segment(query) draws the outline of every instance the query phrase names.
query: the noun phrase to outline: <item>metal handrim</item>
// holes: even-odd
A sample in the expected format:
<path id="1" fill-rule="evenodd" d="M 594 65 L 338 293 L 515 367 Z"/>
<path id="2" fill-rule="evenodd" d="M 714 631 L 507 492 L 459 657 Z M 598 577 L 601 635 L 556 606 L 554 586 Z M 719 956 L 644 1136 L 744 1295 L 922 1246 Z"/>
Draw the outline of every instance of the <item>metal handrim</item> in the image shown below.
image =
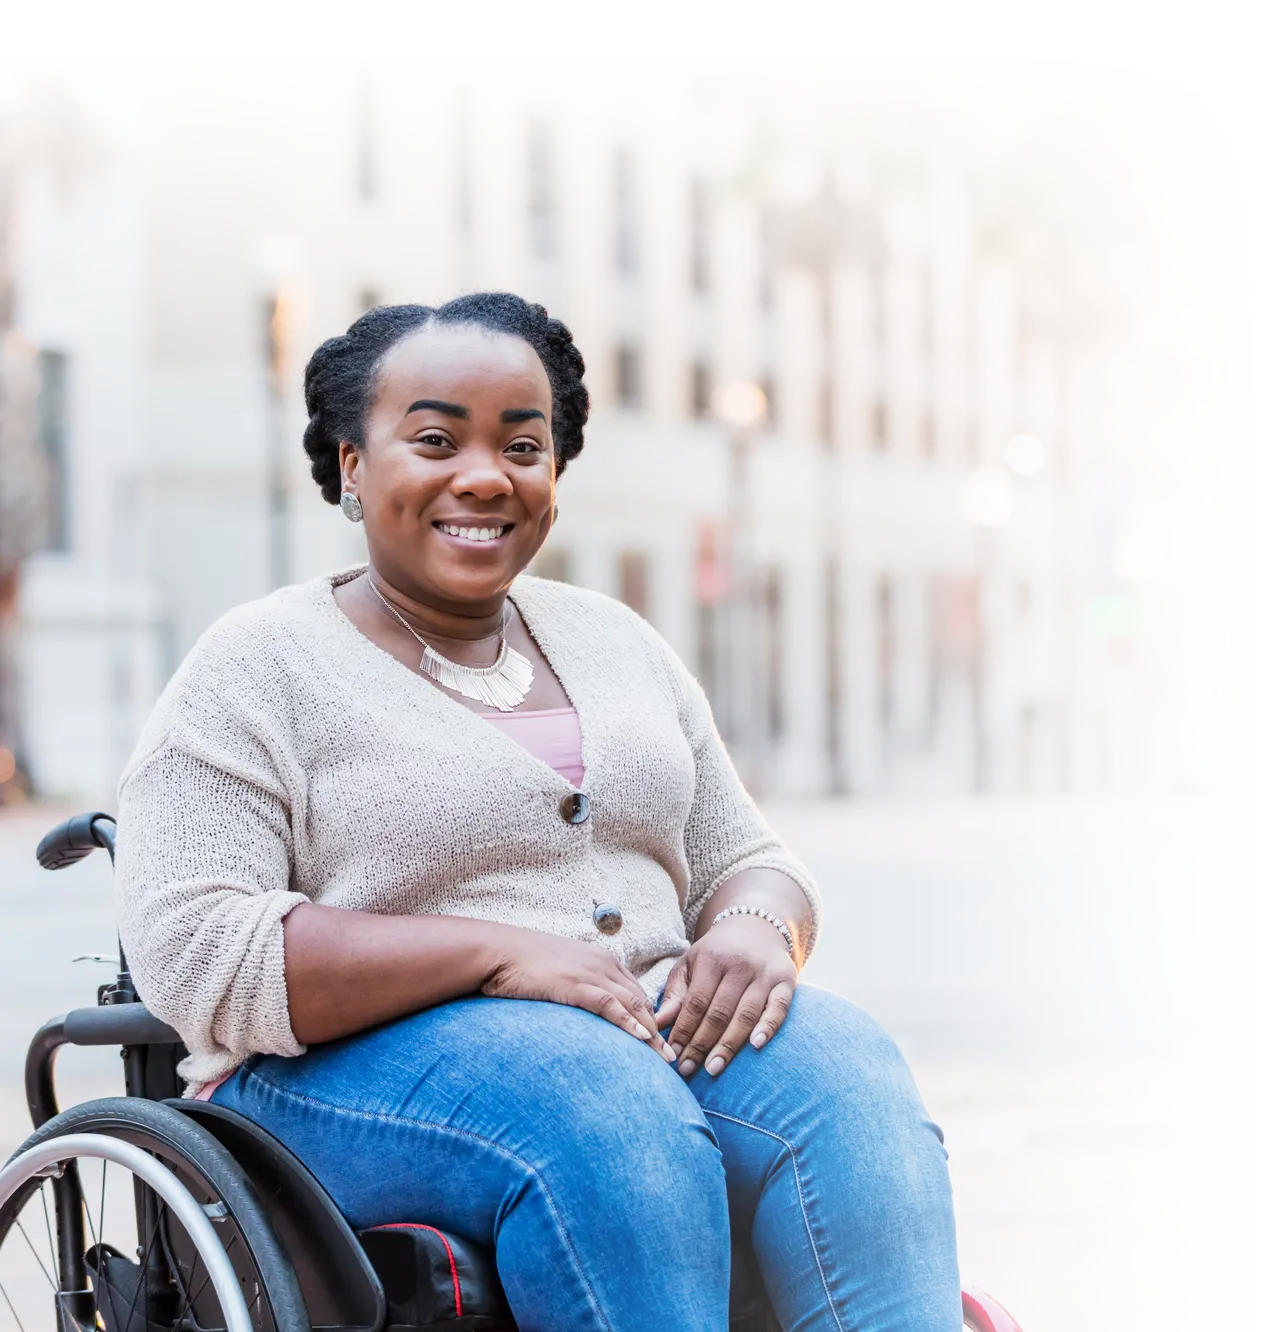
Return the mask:
<path id="1" fill-rule="evenodd" d="M 117 1164 L 134 1174 L 158 1194 L 183 1226 L 202 1257 L 226 1322 L 226 1332 L 254 1332 L 250 1314 L 231 1262 L 205 1212 L 179 1179 L 159 1161 L 131 1143 L 100 1134 L 73 1134 L 51 1138 L 24 1151 L 0 1170 L 0 1207 L 19 1187 L 49 1168 L 80 1158 L 98 1159 Z"/>

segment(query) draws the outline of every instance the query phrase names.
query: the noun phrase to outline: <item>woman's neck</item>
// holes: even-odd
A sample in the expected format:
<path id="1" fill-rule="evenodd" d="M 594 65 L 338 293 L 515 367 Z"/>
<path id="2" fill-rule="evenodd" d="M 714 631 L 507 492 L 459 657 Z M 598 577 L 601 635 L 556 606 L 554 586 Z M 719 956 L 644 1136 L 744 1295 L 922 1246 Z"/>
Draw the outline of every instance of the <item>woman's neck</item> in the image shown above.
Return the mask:
<path id="1" fill-rule="evenodd" d="M 437 643 L 470 644 L 499 637 L 504 630 L 506 594 L 502 592 L 496 599 L 472 604 L 468 606 L 429 599 L 420 589 L 404 591 L 386 578 L 371 564 L 363 578 L 366 599 L 381 613 L 390 616 L 393 610 L 413 629 L 426 640 Z"/>

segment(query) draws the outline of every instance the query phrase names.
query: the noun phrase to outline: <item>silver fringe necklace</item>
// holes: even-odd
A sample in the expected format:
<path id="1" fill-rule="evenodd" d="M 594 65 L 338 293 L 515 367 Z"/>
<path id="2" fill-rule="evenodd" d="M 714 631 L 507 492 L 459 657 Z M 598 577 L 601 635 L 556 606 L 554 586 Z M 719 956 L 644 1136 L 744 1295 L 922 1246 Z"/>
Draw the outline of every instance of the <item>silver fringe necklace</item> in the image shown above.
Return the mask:
<path id="1" fill-rule="evenodd" d="M 512 711 L 524 701 L 532 684 L 534 672 L 533 664 L 507 642 L 505 617 L 500 636 L 500 649 L 495 662 L 490 667 L 476 668 L 454 662 L 436 652 L 380 592 L 371 576 L 367 573 L 367 582 L 385 608 L 425 649 L 418 669 L 443 687 L 504 712 Z"/>

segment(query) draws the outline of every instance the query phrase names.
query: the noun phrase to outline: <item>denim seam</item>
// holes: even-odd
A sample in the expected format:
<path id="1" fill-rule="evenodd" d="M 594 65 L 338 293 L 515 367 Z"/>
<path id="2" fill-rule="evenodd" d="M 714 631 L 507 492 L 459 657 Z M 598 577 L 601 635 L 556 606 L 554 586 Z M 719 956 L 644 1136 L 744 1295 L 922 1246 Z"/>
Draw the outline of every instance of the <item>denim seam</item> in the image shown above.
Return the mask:
<path id="1" fill-rule="evenodd" d="M 830 1311 L 840 1332 L 845 1332 L 842 1321 L 838 1314 L 833 1297 L 830 1291 L 813 1230 L 796 1153 L 792 1143 L 778 1133 L 737 1117 L 703 1107 L 705 1114 L 752 1130 L 779 1142 L 789 1154 L 793 1170 L 798 1197 L 805 1227 Z"/>
<path id="2" fill-rule="evenodd" d="M 612 1328 L 600 1305 L 591 1283 L 581 1263 L 568 1229 L 546 1183 L 538 1169 L 514 1152 L 469 1130 L 401 1116 L 355 1109 L 338 1105 L 282 1087 L 256 1072 L 250 1072 L 247 1076 L 280 1095 L 336 1113 L 403 1126 L 429 1129 L 440 1133 L 469 1139 L 515 1162 L 536 1181 L 542 1192 L 596 1315 L 605 1329 L 612 1332 Z"/>

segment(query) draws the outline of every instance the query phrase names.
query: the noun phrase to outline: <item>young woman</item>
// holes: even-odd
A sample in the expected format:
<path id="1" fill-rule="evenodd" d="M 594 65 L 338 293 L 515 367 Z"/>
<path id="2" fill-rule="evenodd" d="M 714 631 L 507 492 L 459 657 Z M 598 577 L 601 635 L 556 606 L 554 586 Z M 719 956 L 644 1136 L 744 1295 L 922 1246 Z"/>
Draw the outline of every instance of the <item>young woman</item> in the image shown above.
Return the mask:
<path id="1" fill-rule="evenodd" d="M 565 325 L 512 295 L 482 293 L 442 305 L 376 308 L 316 351 L 306 370 L 307 449 L 322 496 L 365 525 L 369 564 L 280 591 L 228 614 L 200 640 L 163 695 L 122 781 L 118 864 L 124 941 L 142 995 L 184 1037 L 190 1089 L 256 1119 L 307 1162 L 356 1227 L 415 1219 L 488 1243 L 522 1332 L 725 1332 L 731 1238 L 751 1243 L 776 1314 L 785 1329 L 950 1332 L 962 1325 L 945 1153 L 895 1046 L 869 1017 L 830 993 L 796 985 L 820 916 L 815 885 L 754 808 L 730 764 L 699 686 L 653 629 L 622 605 L 594 593 L 522 575 L 554 522 L 557 480 L 581 450 L 588 407 L 582 360 Z M 673 487 L 673 458 L 647 454 Z"/>

